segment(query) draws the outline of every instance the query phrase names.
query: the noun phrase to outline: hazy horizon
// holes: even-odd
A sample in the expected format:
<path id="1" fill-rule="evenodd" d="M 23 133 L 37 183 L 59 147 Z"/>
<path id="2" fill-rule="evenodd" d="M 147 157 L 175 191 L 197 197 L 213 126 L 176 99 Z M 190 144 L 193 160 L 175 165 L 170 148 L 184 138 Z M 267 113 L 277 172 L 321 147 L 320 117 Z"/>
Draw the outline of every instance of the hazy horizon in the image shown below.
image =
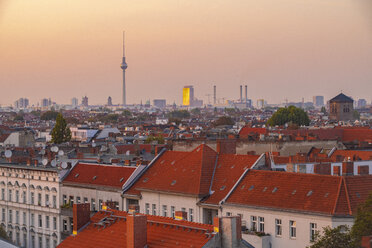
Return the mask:
<path id="1" fill-rule="evenodd" d="M 89 104 L 104 104 L 111 95 L 114 104 L 121 102 L 122 73 L 120 67 L 122 52 L 122 30 L 126 31 L 127 85 L 127 102 L 131 104 L 150 99 L 167 99 L 168 103 L 181 103 L 183 85 L 194 85 L 196 97 L 207 102 L 207 94 L 213 94 L 213 85 L 217 86 L 217 98 L 235 99 L 239 98 L 239 85 L 248 85 L 248 96 L 255 104 L 257 99 L 263 98 L 270 103 L 289 101 L 311 101 L 313 95 L 324 95 L 326 100 L 342 92 L 356 99 L 364 98 L 371 104 L 372 75 L 372 0 L 340 0 L 336 2 L 329 0 L 233 0 L 229 1 L 213 0 L 198 1 L 192 0 L 112 0 L 108 2 L 80 0 L 49 1 L 43 0 L 24 1 L 20 0 L 0 0 L 0 106 L 10 105 L 20 97 L 27 97 L 32 105 L 46 97 L 60 103 L 70 103 L 71 97 L 89 96 Z"/>

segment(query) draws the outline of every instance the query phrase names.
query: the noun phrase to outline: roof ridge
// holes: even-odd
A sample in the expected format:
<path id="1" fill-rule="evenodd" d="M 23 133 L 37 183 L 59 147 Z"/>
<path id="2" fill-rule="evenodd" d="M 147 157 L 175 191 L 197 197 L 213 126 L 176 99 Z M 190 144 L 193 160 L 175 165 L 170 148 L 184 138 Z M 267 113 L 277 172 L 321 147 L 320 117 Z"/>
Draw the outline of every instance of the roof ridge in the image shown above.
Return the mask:
<path id="1" fill-rule="evenodd" d="M 340 196 L 341 190 L 342 178 L 340 178 L 340 181 L 338 186 L 337 195 L 334 206 L 332 212 L 333 216 L 335 214 L 338 203 L 339 198 Z"/>
<path id="2" fill-rule="evenodd" d="M 347 186 L 346 182 L 345 177 L 342 177 L 342 179 L 345 190 L 346 197 L 349 211 L 349 214 L 352 215 L 351 205 L 349 195 Z"/>

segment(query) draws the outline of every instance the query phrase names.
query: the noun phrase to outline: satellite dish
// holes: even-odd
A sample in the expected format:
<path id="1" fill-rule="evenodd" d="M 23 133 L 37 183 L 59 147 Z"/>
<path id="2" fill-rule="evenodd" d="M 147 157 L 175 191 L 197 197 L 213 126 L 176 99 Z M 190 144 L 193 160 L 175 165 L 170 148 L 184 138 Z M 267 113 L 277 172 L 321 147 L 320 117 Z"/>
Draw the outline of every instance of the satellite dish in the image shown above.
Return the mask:
<path id="1" fill-rule="evenodd" d="M 54 158 L 54 160 L 52 160 L 51 165 L 52 167 L 56 167 L 57 166 L 57 162 Z"/>
<path id="2" fill-rule="evenodd" d="M 68 167 L 67 162 L 62 162 L 61 167 L 63 169 L 67 169 L 67 165 Z"/>
<path id="3" fill-rule="evenodd" d="M 45 149 L 42 149 L 40 153 L 43 155 L 47 154 L 46 153 Z"/>
<path id="4" fill-rule="evenodd" d="M 48 163 L 48 160 L 47 159 L 44 159 L 43 158 L 42 163 L 45 167 Z"/>
<path id="5" fill-rule="evenodd" d="M 93 148 L 96 147 L 96 143 L 93 142 L 92 145 Z"/>
<path id="6" fill-rule="evenodd" d="M 58 147 L 57 146 L 53 146 L 52 148 L 51 146 L 51 151 L 54 152 L 58 152 Z"/>
<path id="7" fill-rule="evenodd" d="M 5 156 L 6 158 L 10 158 L 12 155 L 12 151 L 8 150 L 5 151 Z"/>
<path id="8" fill-rule="evenodd" d="M 62 150 L 61 149 L 58 153 L 59 156 L 63 156 L 64 155 L 64 151 Z"/>

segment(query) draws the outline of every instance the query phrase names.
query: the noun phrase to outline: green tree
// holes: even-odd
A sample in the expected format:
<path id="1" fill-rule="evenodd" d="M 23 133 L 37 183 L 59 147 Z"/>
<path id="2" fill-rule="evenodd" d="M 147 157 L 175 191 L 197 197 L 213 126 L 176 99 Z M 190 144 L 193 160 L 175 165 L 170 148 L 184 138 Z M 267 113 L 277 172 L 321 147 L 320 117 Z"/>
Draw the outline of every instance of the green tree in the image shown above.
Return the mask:
<path id="1" fill-rule="evenodd" d="M 173 111 L 168 114 L 169 118 L 172 118 L 185 119 L 190 117 L 190 112 L 186 110 L 176 110 L 174 111 Z"/>
<path id="2" fill-rule="evenodd" d="M 56 123 L 52 131 L 52 142 L 56 144 L 59 144 L 70 141 L 71 139 L 71 132 L 68 126 L 66 121 L 63 117 L 61 113 L 59 113 L 56 118 Z"/>
<path id="3" fill-rule="evenodd" d="M 272 117 L 268 120 L 267 124 L 271 126 L 282 125 L 289 123 L 291 123 L 299 125 L 299 126 L 304 125 L 308 126 L 310 124 L 310 120 L 307 114 L 303 109 L 295 107 L 296 106 L 288 106 L 290 107 L 280 108 L 272 115 Z"/>
<path id="4" fill-rule="evenodd" d="M 355 246 L 355 242 L 350 232 L 350 228 L 347 226 L 342 225 L 334 228 L 328 227 L 324 227 L 323 229 L 323 233 L 317 233 L 315 236 L 313 243 L 309 248 L 357 248 L 357 246 Z"/>
<path id="5" fill-rule="evenodd" d="M 228 125 L 234 125 L 235 123 L 232 119 L 231 117 L 227 116 L 221 116 L 223 117 L 219 117 L 216 121 L 213 122 L 213 126 Z"/>
<path id="6" fill-rule="evenodd" d="M 355 109 L 353 113 L 353 117 L 355 120 L 359 120 L 360 118 L 360 113 L 356 110 Z"/>
<path id="7" fill-rule="evenodd" d="M 41 115 L 40 119 L 43 120 L 55 120 L 57 117 L 59 113 L 55 111 L 47 111 L 42 114 Z"/>
<path id="8" fill-rule="evenodd" d="M 7 234 L 5 230 L 0 226 L 0 238 L 2 238 L 2 239 L 10 241 L 10 239 Z"/>
<path id="9" fill-rule="evenodd" d="M 196 115 L 200 115 L 201 114 L 201 110 L 199 108 L 195 108 L 191 110 L 191 114 Z"/>
<path id="10" fill-rule="evenodd" d="M 152 143 L 153 141 L 157 141 L 158 144 L 163 144 L 165 143 L 164 138 L 164 137 L 160 135 L 156 136 L 150 135 L 150 137 L 149 135 L 145 141 L 146 144 Z"/>
<path id="11" fill-rule="evenodd" d="M 122 111 L 122 115 L 127 118 L 132 116 L 132 114 L 129 110 L 125 109 Z"/>
<path id="12" fill-rule="evenodd" d="M 321 106 L 321 111 L 323 114 L 327 114 L 326 108 L 323 106 L 322 108 Z"/>
<path id="13" fill-rule="evenodd" d="M 361 240 L 363 236 L 368 236 L 372 235 L 372 190 L 367 199 L 363 204 L 358 207 L 357 213 L 355 217 L 355 221 L 351 231 L 352 236 L 354 237 L 357 244 L 360 244 Z"/>

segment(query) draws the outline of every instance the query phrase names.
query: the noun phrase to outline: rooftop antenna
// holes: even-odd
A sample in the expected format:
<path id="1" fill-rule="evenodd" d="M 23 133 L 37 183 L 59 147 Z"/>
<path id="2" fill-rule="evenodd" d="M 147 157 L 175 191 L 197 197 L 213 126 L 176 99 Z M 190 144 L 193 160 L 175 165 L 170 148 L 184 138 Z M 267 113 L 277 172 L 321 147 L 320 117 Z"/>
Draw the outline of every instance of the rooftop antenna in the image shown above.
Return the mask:
<path id="1" fill-rule="evenodd" d="M 125 31 L 123 31 L 123 57 L 125 57 Z"/>

